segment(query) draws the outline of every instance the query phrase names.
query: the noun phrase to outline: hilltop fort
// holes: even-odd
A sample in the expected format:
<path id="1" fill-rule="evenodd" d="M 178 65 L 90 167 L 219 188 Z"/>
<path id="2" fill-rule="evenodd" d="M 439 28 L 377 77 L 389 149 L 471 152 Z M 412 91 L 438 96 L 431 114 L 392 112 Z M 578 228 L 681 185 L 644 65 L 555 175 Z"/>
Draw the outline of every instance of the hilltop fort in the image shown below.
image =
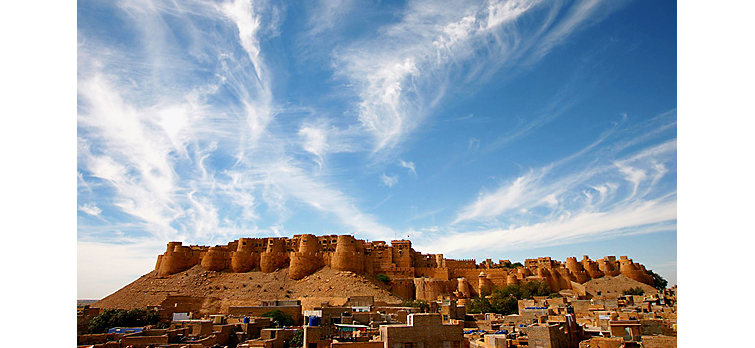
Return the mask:
<path id="1" fill-rule="evenodd" d="M 301 342 L 303 347 L 405 347 L 419 342 L 426 347 L 571 347 L 584 346 L 617 347 L 621 346 L 666 347 L 675 346 L 676 324 L 676 291 L 654 289 L 654 274 L 627 257 L 608 256 L 594 261 L 585 255 L 581 260 L 571 256 L 563 262 L 543 256 L 513 264 L 508 260 L 476 262 L 472 259 L 449 259 L 440 254 L 423 254 L 414 250 L 410 240 L 376 241 L 368 242 L 349 235 L 324 235 L 300 234 L 292 237 L 242 238 L 223 245 L 209 247 L 170 242 L 165 252 L 159 255 L 154 269 L 112 294 L 82 309 L 76 316 L 79 345 L 97 343 L 96 347 L 132 346 L 145 348 L 150 344 L 174 347 L 192 342 L 192 346 L 265 347 L 287 347 L 297 332 L 302 331 Z M 103 333 L 89 327 L 106 310 L 146 309 L 158 315 L 158 323 L 170 329 L 149 326 L 141 333 Z M 507 290 L 538 288 L 537 295 L 503 295 Z"/>
<path id="2" fill-rule="evenodd" d="M 570 290 L 580 294 L 585 292 L 583 284 L 590 280 L 608 276 L 623 276 L 648 285 L 653 285 L 653 278 L 643 265 L 635 263 L 624 255 L 619 258 L 608 256 L 593 262 L 586 254 L 580 261 L 570 256 L 564 263 L 547 257 L 525 260 L 524 265 L 513 268 L 508 260 L 499 260 L 497 264 L 488 259 L 478 264 L 474 259 L 449 259 L 440 254 L 423 254 L 414 250 L 409 240 L 394 240 L 389 244 L 383 241 L 364 241 L 349 235 L 324 235 L 300 234 L 292 237 L 242 238 L 231 242 L 224 246 L 185 246 L 180 242 L 169 242 L 165 253 L 158 256 L 155 271 L 158 277 L 167 277 L 199 265 L 206 270 L 239 273 L 254 271 L 269 273 L 288 267 L 288 276 L 295 281 L 304 278 L 327 266 L 335 271 L 347 271 L 363 275 L 384 275 L 390 278 L 390 292 L 403 299 L 435 300 L 441 297 L 469 298 L 490 293 L 493 288 L 530 281 L 540 281 L 548 285 L 552 291 Z"/>

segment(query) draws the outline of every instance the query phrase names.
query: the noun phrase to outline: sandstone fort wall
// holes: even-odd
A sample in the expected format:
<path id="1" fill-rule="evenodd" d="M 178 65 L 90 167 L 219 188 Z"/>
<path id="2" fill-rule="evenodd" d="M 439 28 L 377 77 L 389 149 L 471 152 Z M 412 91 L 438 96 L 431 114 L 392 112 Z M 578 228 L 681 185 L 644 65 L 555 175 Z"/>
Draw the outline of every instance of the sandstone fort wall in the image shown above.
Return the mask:
<path id="1" fill-rule="evenodd" d="M 629 278 L 653 286 L 653 279 L 643 265 L 635 263 L 630 258 L 609 256 L 593 261 L 586 255 L 579 261 L 574 257 L 570 257 L 564 262 L 553 260 L 549 257 L 525 260 L 524 266 L 515 268 L 504 268 L 502 262 L 495 264 L 487 260 L 478 265 L 474 259 L 447 259 L 441 254 L 422 254 L 414 250 L 409 240 L 376 241 L 368 242 L 357 239 L 350 235 L 325 235 L 301 234 L 293 237 L 243 238 L 229 243 L 212 247 L 191 245 L 186 247 L 180 242 L 169 242 L 164 253 L 158 256 L 155 267 L 159 277 L 166 277 L 181 272 L 198 265 L 209 271 L 242 273 L 257 270 L 268 273 L 287 267 L 291 278 L 295 280 L 301 279 L 326 266 L 336 270 L 373 275 L 384 274 L 392 280 L 390 284 L 392 291 L 400 297 L 431 300 L 453 294 L 466 298 L 490 292 L 497 287 L 534 281 L 542 281 L 553 291 L 571 289 L 581 293 L 585 291 L 582 285 L 587 281 L 605 276 L 624 275 Z"/>

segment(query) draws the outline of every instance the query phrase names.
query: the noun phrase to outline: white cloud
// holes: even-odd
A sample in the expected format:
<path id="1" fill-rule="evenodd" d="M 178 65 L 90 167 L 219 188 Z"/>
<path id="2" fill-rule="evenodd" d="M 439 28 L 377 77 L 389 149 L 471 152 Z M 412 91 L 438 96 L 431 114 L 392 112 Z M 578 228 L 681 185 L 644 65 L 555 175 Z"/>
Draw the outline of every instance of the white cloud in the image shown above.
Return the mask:
<path id="1" fill-rule="evenodd" d="M 334 215 L 342 225 L 346 226 L 354 232 L 372 239 L 385 239 L 391 237 L 393 231 L 377 222 L 375 217 L 364 213 L 356 207 L 355 201 L 341 191 L 331 187 L 326 183 L 321 182 L 308 175 L 299 168 L 279 161 L 276 165 L 266 166 L 265 170 L 267 179 L 288 196 L 296 199 L 322 212 Z"/>
<path id="2" fill-rule="evenodd" d="M 399 165 L 404 168 L 406 168 L 409 172 L 411 174 L 415 176 L 417 175 L 417 174 L 414 162 L 409 161 L 399 160 Z"/>
<path id="3" fill-rule="evenodd" d="M 78 209 L 85 213 L 89 215 L 96 216 L 100 215 L 102 211 L 97 205 L 93 204 L 86 204 L 79 206 Z"/>
<path id="4" fill-rule="evenodd" d="M 533 193 L 534 185 L 538 179 L 538 174 L 531 173 L 527 175 L 519 177 L 506 186 L 503 186 L 493 193 L 487 194 L 481 192 L 475 202 L 463 208 L 456 219 L 455 223 L 468 220 L 497 216 L 507 211 L 515 209 L 522 205 L 524 199 L 532 200 L 529 197 L 534 197 Z M 545 198 L 538 200 L 545 201 Z M 527 193 L 528 198 L 524 198 Z"/>
<path id="5" fill-rule="evenodd" d="M 382 183 L 386 186 L 391 187 L 398 183 L 400 177 L 396 176 L 389 176 L 384 173 L 380 176 Z"/>
<path id="6" fill-rule="evenodd" d="M 635 153 L 624 154 L 625 148 L 621 142 L 601 147 L 596 146 L 612 133 L 607 133 L 598 141 L 573 154 L 542 168 L 534 169 L 523 175 L 502 185 L 492 192 L 481 192 L 476 200 L 458 209 L 456 221 L 448 228 L 458 231 L 453 236 L 445 237 L 429 246 L 443 250 L 469 250 L 493 244 L 512 248 L 554 245 L 631 233 L 646 233 L 675 230 L 676 226 L 676 187 L 660 186 L 676 165 L 676 139 L 639 149 Z M 480 224 L 488 228 L 481 229 L 473 224 Z M 624 155 L 619 158 L 612 158 L 619 153 Z M 618 132 L 631 136 L 632 132 Z"/>
<path id="7" fill-rule="evenodd" d="M 339 25 L 343 20 L 345 15 L 355 8 L 355 2 L 352 0 L 318 0 L 313 12 L 309 19 L 308 23 L 310 28 L 306 35 L 308 39 L 321 35 Z"/>
<path id="8" fill-rule="evenodd" d="M 536 30 L 529 32 L 514 24 L 527 13 L 542 10 L 541 1 L 497 1 L 474 3 L 449 1 L 427 2 L 412 1 L 400 14 L 399 21 L 378 29 L 378 36 L 336 51 L 333 67 L 338 75 L 344 77 L 360 99 L 357 106 L 358 119 L 366 131 L 375 138 L 374 152 L 391 151 L 417 128 L 450 90 L 458 89 L 466 83 L 480 83 L 502 68 L 524 59 L 530 64 L 536 62 L 572 33 L 600 19 L 616 7 L 611 4 L 598 4 L 593 1 L 583 1 L 564 10 L 559 4 L 551 4 L 550 12 Z M 474 62 L 472 70 L 464 67 L 470 62 Z M 563 16 L 556 16 L 563 11 Z"/>
<path id="9" fill-rule="evenodd" d="M 328 151 L 329 147 L 327 130 L 322 127 L 308 126 L 303 126 L 299 131 L 299 135 L 302 139 L 302 148 L 306 151 L 314 155 L 316 159 L 315 160 L 320 168 L 322 168 L 324 159 Z"/>
<path id="10" fill-rule="evenodd" d="M 422 244 L 421 248 L 444 253 L 467 251 L 481 252 L 533 248 L 586 241 L 613 237 L 624 234 L 650 233 L 662 231 L 672 231 L 676 229 L 677 206 L 675 198 L 670 200 L 637 202 L 628 205 L 616 206 L 602 212 L 578 211 L 566 216 L 529 225 L 473 231 L 436 236 Z"/>

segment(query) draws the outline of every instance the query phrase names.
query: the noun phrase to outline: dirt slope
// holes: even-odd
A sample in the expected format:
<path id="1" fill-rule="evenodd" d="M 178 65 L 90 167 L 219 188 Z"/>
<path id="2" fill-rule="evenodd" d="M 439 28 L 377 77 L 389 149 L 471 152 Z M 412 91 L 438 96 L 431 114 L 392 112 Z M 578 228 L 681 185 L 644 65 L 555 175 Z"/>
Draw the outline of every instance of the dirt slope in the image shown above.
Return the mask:
<path id="1" fill-rule="evenodd" d="M 325 267 L 313 274 L 300 280 L 293 280 L 288 277 L 288 267 L 268 274 L 258 271 L 238 273 L 206 271 L 198 265 L 190 269 L 164 278 L 158 278 L 155 271 L 148 273 L 114 293 L 93 304 L 92 307 L 129 309 L 139 307 L 158 305 L 169 295 L 208 297 L 205 306 L 219 307 L 256 305 L 263 300 L 300 299 L 305 310 L 319 305 L 327 300 L 332 304 L 344 303 L 349 296 L 374 296 L 375 301 L 384 301 L 390 303 L 398 303 L 402 300 L 389 292 L 387 286 L 370 276 L 357 275 L 351 272 L 342 272 Z"/>
<path id="2" fill-rule="evenodd" d="M 587 293 L 593 296 L 603 296 L 609 298 L 615 298 L 622 294 L 623 291 L 632 288 L 638 287 L 638 286 L 644 290 L 647 295 L 658 291 L 651 286 L 631 279 L 623 275 L 619 275 L 614 277 L 608 276 L 590 280 L 583 284 L 585 287 Z M 597 295 L 599 291 L 601 295 Z"/>

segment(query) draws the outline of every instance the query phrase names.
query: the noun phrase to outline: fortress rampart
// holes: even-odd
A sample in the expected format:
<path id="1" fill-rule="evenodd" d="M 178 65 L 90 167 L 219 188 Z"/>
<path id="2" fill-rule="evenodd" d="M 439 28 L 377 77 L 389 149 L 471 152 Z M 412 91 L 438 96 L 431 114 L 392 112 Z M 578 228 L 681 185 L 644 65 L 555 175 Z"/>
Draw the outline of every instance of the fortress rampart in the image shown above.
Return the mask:
<path id="1" fill-rule="evenodd" d="M 370 242 L 357 239 L 350 235 L 324 235 L 302 234 L 291 237 L 243 238 L 224 245 L 211 246 L 185 246 L 180 242 L 169 242 L 165 252 L 158 256 L 155 269 L 159 278 L 182 272 L 197 265 L 210 271 L 244 273 L 257 270 L 268 273 L 287 267 L 290 279 L 299 280 L 326 266 L 338 270 L 374 276 L 382 273 L 393 280 L 389 283 L 394 294 L 403 298 L 428 299 L 451 296 L 466 298 L 487 294 L 497 287 L 533 281 L 542 281 L 553 291 L 568 289 L 596 278 L 621 275 L 646 284 L 653 285 L 653 279 L 643 265 L 635 263 L 628 257 L 622 256 L 617 260 L 615 256 L 609 256 L 593 261 L 586 254 L 579 262 L 576 257 L 569 257 L 564 263 L 547 257 L 525 260 L 524 266 L 510 268 L 510 262 L 501 260 L 497 265 L 488 259 L 479 264 L 473 259 L 447 259 L 441 254 L 422 254 L 414 250 L 409 240 L 377 241 Z"/>

